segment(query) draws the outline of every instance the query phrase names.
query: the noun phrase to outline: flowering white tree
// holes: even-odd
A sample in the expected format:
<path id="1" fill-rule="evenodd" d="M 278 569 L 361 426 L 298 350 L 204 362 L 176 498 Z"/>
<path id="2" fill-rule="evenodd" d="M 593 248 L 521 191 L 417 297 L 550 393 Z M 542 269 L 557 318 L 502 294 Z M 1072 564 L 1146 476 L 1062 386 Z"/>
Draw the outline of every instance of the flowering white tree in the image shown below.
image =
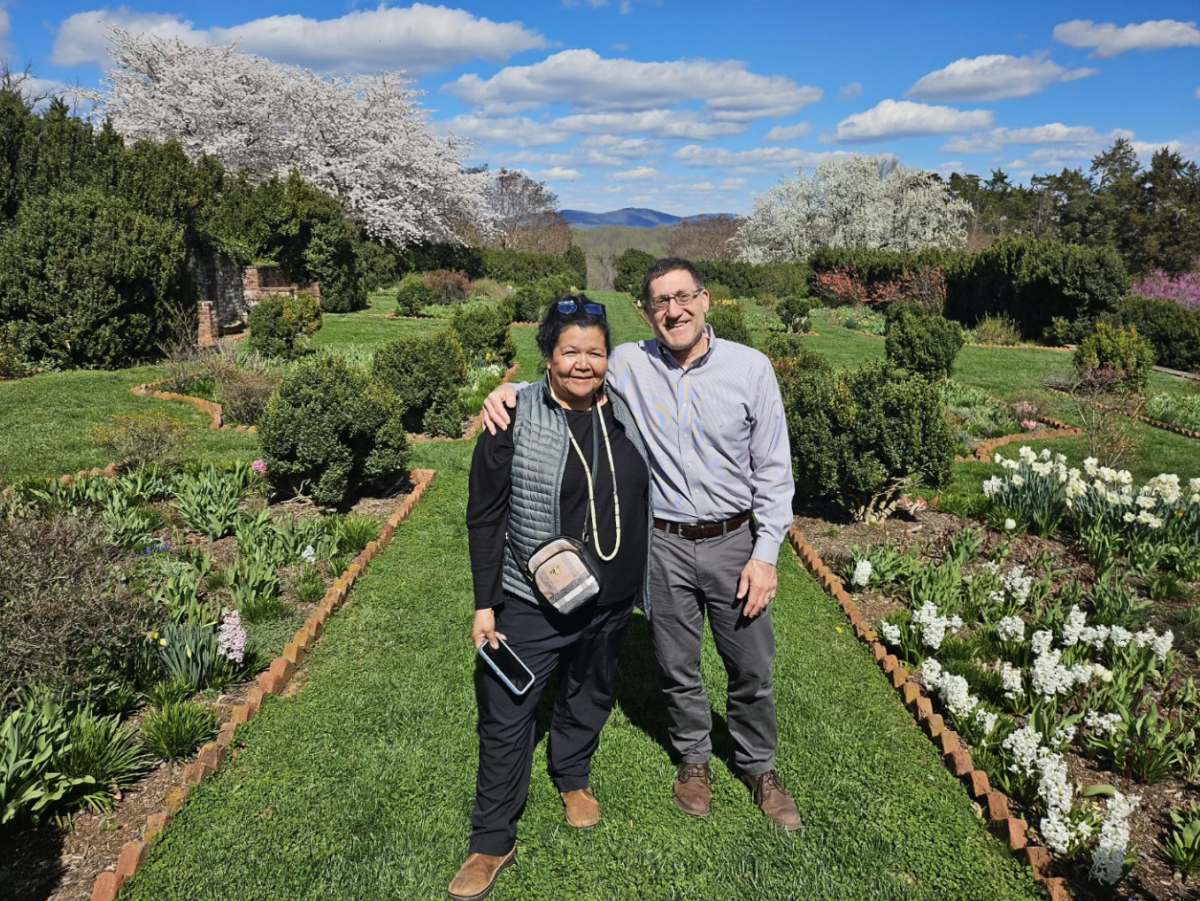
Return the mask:
<path id="1" fill-rule="evenodd" d="M 418 95 L 397 72 L 371 76 L 330 76 L 237 52 L 236 48 L 194 44 L 111 28 L 110 32 L 115 68 L 106 73 L 103 89 L 94 95 L 96 118 L 107 118 L 126 140 L 178 141 L 190 155 L 212 154 L 231 171 L 243 171 L 256 180 L 293 171 L 336 198 L 348 217 L 363 224 L 373 237 L 401 247 L 420 241 L 458 243 L 471 228 L 480 229 L 489 175 L 468 171 L 461 162 L 468 143 L 434 133 L 417 101 Z"/>
<path id="2" fill-rule="evenodd" d="M 949 187 L 928 173 L 904 168 L 889 157 L 850 156 L 825 161 L 809 174 L 802 168 L 794 179 L 787 178 L 758 198 L 752 215 L 744 221 L 735 239 L 740 259 L 754 263 L 787 262 L 804 259 L 818 246 L 914 251 L 930 247 L 955 248 L 965 245 L 972 208 L 968 202 L 952 197 Z"/>

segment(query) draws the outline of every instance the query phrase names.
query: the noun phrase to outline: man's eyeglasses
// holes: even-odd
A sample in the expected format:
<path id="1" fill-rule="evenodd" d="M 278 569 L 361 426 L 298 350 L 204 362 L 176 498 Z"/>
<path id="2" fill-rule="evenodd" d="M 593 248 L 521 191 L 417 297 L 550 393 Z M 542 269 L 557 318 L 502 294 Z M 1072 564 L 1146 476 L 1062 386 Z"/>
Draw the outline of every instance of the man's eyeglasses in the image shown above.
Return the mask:
<path id="1" fill-rule="evenodd" d="M 579 304 L 572 300 L 561 300 L 557 302 L 557 309 L 560 314 L 574 314 L 579 308 Z M 582 304 L 583 310 L 587 313 L 599 316 L 606 316 L 606 308 L 601 304 L 589 302 Z"/>
<path id="2" fill-rule="evenodd" d="M 673 299 L 679 307 L 689 307 L 704 290 L 703 288 L 699 288 L 693 291 L 680 291 L 673 295 L 661 295 L 651 298 L 651 305 L 655 311 L 661 311 L 666 309 Z"/>

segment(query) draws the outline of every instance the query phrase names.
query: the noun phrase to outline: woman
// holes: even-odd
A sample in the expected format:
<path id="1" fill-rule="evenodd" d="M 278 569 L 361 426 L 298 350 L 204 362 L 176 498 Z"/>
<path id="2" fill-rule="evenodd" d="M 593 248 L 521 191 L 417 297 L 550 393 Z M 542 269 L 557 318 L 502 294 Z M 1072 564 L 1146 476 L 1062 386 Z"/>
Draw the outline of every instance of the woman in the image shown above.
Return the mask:
<path id="1" fill-rule="evenodd" d="M 532 686 L 519 697 L 482 661 L 478 661 L 480 760 L 469 856 L 448 889 L 452 899 L 478 899 L 489 891 L 499 872 L 515 860 L 516 823 L 528 792 L 535 740 L 535 714 L 541 694 L 555 670 L 561 671 L 548 745 L 549 773 L 562 794 L 567 822 L 576 829 L 597 825 L 601 812 L 589 786 L 590 762 L 613 703 L 616 660 L 627 632 L 633 606 L 645 592 L 651 521 L 648 453 L 624 399 L 604 385 L 611 339 L 604 307 L 578 294 L 551 302 L 536 339 L 547 366 L 546 378 L 521 390 L 513 424 L 493 437 L 485 429 L 474 451 L 467 518 L 476 607 L 471 639 L 475 648 L 502 639 L 535 676 Z M 601 584 L 597 597 L 569 613 L 561 614 L 544 599 L 530 579 L 527 564 L 539 543 L 562 535 L 574 538 L 588 547 Z"/>

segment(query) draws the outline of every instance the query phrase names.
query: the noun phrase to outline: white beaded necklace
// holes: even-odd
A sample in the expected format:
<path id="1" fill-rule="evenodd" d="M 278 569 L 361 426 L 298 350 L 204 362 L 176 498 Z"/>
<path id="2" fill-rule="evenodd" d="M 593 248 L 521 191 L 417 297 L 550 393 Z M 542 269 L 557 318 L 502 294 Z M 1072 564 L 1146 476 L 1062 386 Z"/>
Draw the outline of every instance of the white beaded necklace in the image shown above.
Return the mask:
<path id="1" fill-rule="evenodd" d="M 600 550 L 598 521 L 595 503 L 593 479 L 590 467 L 569 426 L 567 430 L 571 443 L 579 457 L 584 468 L 588 487 L 589 503 L 595 541 L 595 550 L 601 561 L 608 562 L 614 559 L 620 547 L 622 533 L 617 485 L 610 440 L 603 412 L 598 412 L 613 484 L 614 515 L 616 539 L 612 551 L 606 555 Z M 597 405 L 594 397 L 592 411 Z M 585 520 L 585 543 L 586 541 L 586 518 Z"/>

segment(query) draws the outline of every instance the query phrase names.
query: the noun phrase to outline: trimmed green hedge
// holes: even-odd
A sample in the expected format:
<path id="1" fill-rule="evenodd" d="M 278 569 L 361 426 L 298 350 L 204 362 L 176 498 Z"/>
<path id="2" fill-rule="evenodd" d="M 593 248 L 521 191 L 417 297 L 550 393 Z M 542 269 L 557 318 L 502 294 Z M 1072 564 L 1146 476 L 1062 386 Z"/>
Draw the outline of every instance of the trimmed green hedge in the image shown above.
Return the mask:
<path id="1" fill-rule="evenodd" d="M 721 285 L 728 289 L 733 297 L 754 298 L 807 296 L 811 274 L 807 266 L 799 264 L 780 264 L 762 265 L 733 261 L 692 261 L 706 284 L 712 283 Z M 652 254 L 631 247 L 614 259 L 615 270 L 614 289 L 640 297 L 643 278 L 647 269 L 659 259 Z"/>
<path id="2" fill-rule="evenodd" d="M 885 346 L 886 357 L 892 364 L 910 373 L 936 379 L 949 378 L 953 371 L 955 359 L 964 342 L 963 331 L 959 324 L 939 316 L 924 315 L 914 306 L 904 304 L 888 322 Z"/>
<path id="3" fill-rule="evenodd" d="M 94 188 L 26 200 L 0 248 L 0 322 L 12 322 L 16 346 L 30 362 L 61 368 L 123 368 L 157 356 L 157 347 L 170 331 L 172 304 L 190 313 L 196 294 L 187 270 L 187 249 L 183 227 L 136 212 L 121 199 Z"/>
<path id="4" fill-rule="evenodd" d="M 387 343 L 375 352 L 373 367 L 374 379 L 394 390 L 403 405 L 405 426 L 409 431 L 460 437 L 462 433 L 462 424 L 467 415 L 460 399 L 460 389 L 467 384 L 467 366 L 463 348 L 454 332 L 448 328 L 433 333 L 400 337 Z"/>
<path id="5" fill-rule="evenodd" d="M 1072 321 L 1114 310 L 1129 288 L 1129 278 L 1119 254 L 1111 248 L 1091 248 L 1045 239 L 1005 238 L 978 252 L 928 250 L 913 254 L 822 247 L 808 259 L 814 273 L 852 267 L 869 286 L 901 278 L 904 273 L 924 265 L 940 267 L 946 277 L 947 297 L 945 315 L 970 327 L 989 315 L 1007 315 L 1016 321 L 1027 338 L 1039 339 L 1057 316 Z"/>

